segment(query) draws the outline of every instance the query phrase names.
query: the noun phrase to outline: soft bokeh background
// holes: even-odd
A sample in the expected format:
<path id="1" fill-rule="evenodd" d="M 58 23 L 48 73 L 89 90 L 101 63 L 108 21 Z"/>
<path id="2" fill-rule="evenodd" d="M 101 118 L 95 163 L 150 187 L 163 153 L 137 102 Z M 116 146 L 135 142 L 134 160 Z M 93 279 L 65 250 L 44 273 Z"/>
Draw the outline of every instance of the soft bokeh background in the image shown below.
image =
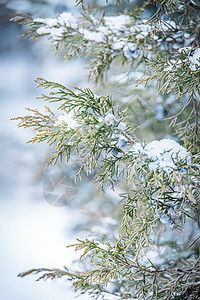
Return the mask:
<path id="1" fill-rule="evenodd" d="M 0 283 L 1 287 L 0 300 L 7 300 L 14 299 L 27 300 L 46 299 L 51 300 L 74 299 L 75 297 L 68 283 L 64 281 L 46 282 L 36 282 L 34 277 L 19 279 L 16 274 L 34 267 L 60 267 L 64 265 L 70 265 L 75 256 L 73 249 L 66 249 L 66 245 L 75 240 L 72 230 L 76 223 L 84 217 L 78 209 L 66 207 L 59 208 L 49 205 L 42 196 L 43 176 L 43 158 L 47 149 L 45 145 L 34 145 L 26 144 L 27 139 L 31 136 L 31 131 L 26 131 L 22 129 L 18 129 L 16 121 L 10 121 L 12 117 L 23 115 L 25 107 L 40 107 L 42 103 L 34 99 L 42 92 L 37 90 L 33 81 L 37 76 L 63 83 L 70 87 L 82 84 L 87 77 L 85 66 L 79 61 L 66 64 L 62 58 L 53 54 L 49 49 L 48 43 L 44 41 L 38 42 L 18 38 L 25 28 L 9 20 L 16 15 L 16 11 L 22 11 L 37 16 L 43 15 L 48 16 L 54 16 L 59 12 L 68 9 L 74 9 L 74 0 L 61 1 L 51 0 L 47 6 L 45 1 L 34 1 L 24 0 L 4 1 L 0 0 L 0 95 L 1 103 L 0 118 L 1 122 L 0 133 L 1 140 L 0 147 L 0 186 L 1 190 L 0 197 L 0 258 Z M 80 299 L 88 299 L 88 296 L 81 296 Z M 54 172 L 51 168 L 49 172 Z"/>

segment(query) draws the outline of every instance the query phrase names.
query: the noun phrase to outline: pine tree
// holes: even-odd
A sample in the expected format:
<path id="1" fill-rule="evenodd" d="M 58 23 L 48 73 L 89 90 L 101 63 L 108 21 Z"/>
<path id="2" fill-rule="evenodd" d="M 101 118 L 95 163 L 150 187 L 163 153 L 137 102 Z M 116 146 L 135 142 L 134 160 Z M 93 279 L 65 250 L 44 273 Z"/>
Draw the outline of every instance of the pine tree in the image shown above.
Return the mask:
<path id="1" fill-rule="evenodd" d="M 102 192 L 108 187 L 115 190 L 117 185 L 123 183 L 123 191 L 120 195 L 121 199 L 117 236 L 95 239 L 77 240 L 74 250 L 81 250 L 80 271 L 64 269 L 33 269 L 18 275 L 22 277 L 31 274 L 37 274 L 39 279 L 51 279 L 65 277 L 72 282 L 76 291 L 90 294 L 93 298 L 103 297 L 108 300 L 111 295 L 115 299 L 200 299 L 200 230 L 199 212 L 200 208 L 200 154 L 199 81 L 200 69 L 200 2 L 187 0 L 167 1 L 150 0 L 127 4 L 129 9 L 109 16 L 107 9 L 94 11 L 97 2 L 75 1 L 83 7 L 80 17 L 76 17 L 69 12 L 63 12 L 55 18 L 34 18 L 20 13 L 14 20 L 24 23 L 30 28 L 24 34 L 36 38 L 48 37 L 56 52 L 62 50 L 67 60 L 86 56 L 90 61 L 89 79 L 113 94 L 97 95 L 89 88 L 83 89 L 76 87 L 72 90 L 58 83 L 48 81 L 39 77 L 36 81 L 38 86 L 49 91 L 39 98 L 49 103 L 44 113 L 29 108 L 30 115 L 16 118 L 19 122 L 19 127 L 34 128 L 36 134 L 29 142 L 45 142 L 55 146 L 55 151 L 51 153 L 47 165 L 55 165 L 58 161 L 74 159 L 79 169 L 74 178 L 80 180 L 82 173 L 95 174 L 96 188 Z M 126 3 L 112 0 L 112 5 L 126 8 Z M 51 102 L 57 103 L 57 112 L 51 110 Z"/>

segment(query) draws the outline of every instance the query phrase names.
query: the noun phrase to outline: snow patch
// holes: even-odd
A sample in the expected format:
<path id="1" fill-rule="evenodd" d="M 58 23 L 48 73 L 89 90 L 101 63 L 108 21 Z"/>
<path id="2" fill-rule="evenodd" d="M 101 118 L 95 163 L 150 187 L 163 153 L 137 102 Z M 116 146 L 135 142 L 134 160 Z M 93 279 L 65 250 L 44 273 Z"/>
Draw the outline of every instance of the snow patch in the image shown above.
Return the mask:
<path id="1" fill-rule="evenodd" d="M 75 28 L 77 28 L 77 21 L 75 17 L 74 17 L 72 13 L 68 12 L 64 12 L 58 16 L 58 19 L 57 19 L 60 24 L 64 26 Z"/>
<path id="2" fill-rule="evenodd" d="M 191 162 L 190 154 L 185 148 L 180 145 L 175 141 L 171 139 L 163 139 L 159 141 L 157 140 L 153 141 L 145 146 L 143 147 L 140 143 L 136 143 L 136 144 L 132 146 L 130 150 L 135 154 L 141 153 L 147 155 L 148 157 L 151 161 L 149 164 L 149 169 L 152 170 L 163 169 L 166 173 L 170 174 L 174 169 L 178 169 L 174 163 L 182 159 L 185 159 L 187 164 L 190 164 Z"/>
<path id="3" fill-rule="evenodd" d="M 197 48 L 191 56 L 189 56 L 189 60 L 191 64 L 190 65 L 190 69 L 193 71 L 197 71 L 195 70 L 199 69 L 200 65 L 200 48 Z"/>
<path id="4" fill-rule="evenodd" d="M 123 26 L 124 28 L 126 24 L 130 23 L 130 17 L 127 15 L 120 15 L 118 16 L 108 16 L 104 17 L 105 23 L 105 24 L 111 31 L 118 32 L 118 31 L 123 29 Z"/>
<path id="5" fill-rule="evenodd" d="M 79 28 L 79 32 L 83 35 L 85 39 L 97 42 L 97 43 L 102 42 L 104 42 L 104 37 L 102 33 L 88 30 L 88 29 L 81 28 L 80 30 Z"/>
<path id="6" fill-rule="evenodd" d="M 74 120 L 74 115 L 71 111 L 70 113 L 65 113 L 59 116 L 57 120 L 54 125 L 56 127 L 62 127 L 68 125 L 66 126 L 70 129 L 74 129 L 80 126 L 77 122 L 78 121 Z"/>

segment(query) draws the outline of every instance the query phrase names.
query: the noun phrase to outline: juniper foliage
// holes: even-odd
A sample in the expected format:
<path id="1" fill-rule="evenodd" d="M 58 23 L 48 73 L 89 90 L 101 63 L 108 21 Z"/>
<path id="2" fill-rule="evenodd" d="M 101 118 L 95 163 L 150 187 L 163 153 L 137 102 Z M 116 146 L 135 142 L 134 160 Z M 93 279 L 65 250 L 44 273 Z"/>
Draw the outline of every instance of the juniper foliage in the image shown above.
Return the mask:
<path id="1" fill-rule="evenodd" d="M 157 1 L 152 0 L 116 16 L 96 13 L 85 6 L 83 1 L 75 1 L 85 9 L 80 18 L 76 18 L 69 12 L 63 13 L 52 19 L 39 18 L 35 19 L 21 14 L 14 18 L 30 27 L 25 34 L 35 38 L 47 36 L 57 52 L 61 47 L 67 61 L 73 58 L 86 57 L 90 60 L 89 78 L 111 90 L 115 90 L 113 100 L 110 95 L 98 96 L 89 88 L 84 89 L 76 88 L 72 90 L 58 83 L 37 79 L 38 86 L 48 90 L 48 94 L 42 94 L 40 100 L 48 102 L 44 112 L 28 108 L 30 115 L 16 118 L 19 122 L 19 127 L 34 128 L 36 134 L 29 142 L 46 142 L 56 148 L 50 155 L 48 165 L 55 164 L 61 159 L 69 160 L 73 159 L 80 169 L 75 176 L 79 180 L 84 170 L 89 176 L 95 169 L 97 188 L 104 192 L 105 186 L 115 190 L 117 183 L 125 181 L 127 186 L 121 196 L 122 207 L 118 237 L 111 240 L 77 240 L 74 250 L 82 251 L 80 264 L 82 271 L 69 271 L 67 267 L 63 269 L 35 269 L 19 274 L 20 278 L 32 274 L 40 275 L 38 279 L 51 279 L 65 277 L 73 283 L 76 291 L 88 294 L 95 298 L 102 297 L 107 299 L 111 296 L 116 299 L 199 299 L 200 295 L 199 232 L 200 190 L 199 168 L 200 164 L 199 76 L 200 72 L 200 36 L 199 32 L 200 6 L 198 1 Z M 151 125 L 154 136 L 161 127 L 161 140 L 142 142 L 140 138 Z M 168 133 L 173 134 L 173 139 L 164 139 L 166 127 Z M 57 112 L 53 112 L 50 106 L 52 102 L 58 104 Z M 144 116 L 152 121 L 144 123 Z M 124 67 L 124 77 L 119 77 Z M 62 113 L 57 117 L 58 112 Z"/>

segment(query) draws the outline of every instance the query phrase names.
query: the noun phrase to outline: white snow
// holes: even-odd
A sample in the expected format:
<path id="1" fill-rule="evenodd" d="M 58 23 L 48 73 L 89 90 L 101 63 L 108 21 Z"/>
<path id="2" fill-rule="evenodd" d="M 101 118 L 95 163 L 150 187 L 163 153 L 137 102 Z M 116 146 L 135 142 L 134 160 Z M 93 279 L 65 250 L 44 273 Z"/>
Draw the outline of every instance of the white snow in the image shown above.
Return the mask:
<path id="1" fill-rule="evenodd" d="M 149 33 L 152 29 L 152 27 L 150 25 L 142 23 L 143 24 L 138 24 L 131 28 L 131 30 L 133 33 L 137 33 L 136 34 L 135 38 L 138 39 L 144 39 Z"/>
<path id="2" fill-rule="evenodd" d="M 124 122 L 120 122 L 118 125 L 118 128 L 123 131 L 127 130 L 126 129 L 126 124 Z"/>
<path id="3" fill-rule="evenodd" d="M 58 23 L 56 18 L 37 18 L 33 19 L 33 22 L 41 23 L 45 24 L 50 27 L 53 27 L 57 25 Z"/>
<path id="4" fill-rule="evenodd" d="M 46 26 L 52 27 L 56 26 L 58 23 L 56 18 L 46 18 L 44 23 L 48 25 Z"/>
<path id="5" fill-rule="evenodd" d="M 46 26 L 41 26 L 43 27 L 40 27 L 36 30 L 37 34 L 41 35 L 46 34 L 50 34 L 51 33 L 51 29 L 50 28 Z"/>
<path id="6" fill-rule="evenodd" d="M 147 155 L 150 160 L 151 158 L 151 162 L 149 164 L 149 169 L 152 170 L 163 169 L 166 173 L 170 173 L 175 169 L 177 168 L 175 164 L 175 162 L 176 162 L 182 159 L 185 159 L 187 164 L 190 164 L 190 154 L 185 148 L 180 145 L 175 141 L 171 139 L 163 139 L 161 140 L 156 140 L 151 142 L 145 146 L 143 147 L 141 143 L 136 143 L 136 144 L 132 146 L 130 150 L 135 154 L 139 154 L 139 153 Z"/>
<path id="7" fill-rule="evenodd" d="M 152 29 L 152 28 L 149 24 L 145 24 L 143 21 L 143 23 L 139 23 L 132 28 L 130 29 L 134 32 L 141 32 L 145 34 L 151 31 Z"/>
<path id="8" fill-rule="evenodd" d="M 44 34 L 50 34 L 54 40 L 58 40 L 62 38 L 64 30 L 65 32 L 67 27 L 71 27 L 74 29 L 78 29 L 81 34 L 88 40 L 94 41 L 98 43 L 100 42 L 104 42 L 106 35 L 110 40 L 111 45 L 114 50 L 124 49 L 125 56 L 133 57 L 137 57 L 137 51 L 133 52 L 137 49 L 133 49 L 133 45 L 129 45 L 125 46 L 127 42 L 127 38 L 123 40 L 110 39 L 110 33 L 113 32 L 117 35 L 122 31 L 126 30 L 128 23 L 129 25 L 131 20 L 130 16 L 124 14 L 116 16 L 105 16 L 102 25 L 99 20 L 92 16 L 90 16 L 97 26 L 95 31 L 88 28 L 83 28 L 81 22 L 76 19 L 70 12 L 64 12 L 56 18 L 36 18 L 32 21 L 45 25 L 37 29 L 37 33 L 41 35 Z M 147 36 L 152 29 L 150 25 L 142 23 L 131 27 L 128 30 L 135 34 L 137 39 L 142 39 Z"/>
<path id="9" fill-rule="evenodd" d="M 45 24 L 49 27 L 51 28 L 60 25 L 66 26 L 74 28 L 78 27 L 77 26 L 77 21 L 75 17 L 74 17 L 72 13 L 68 12 L 64 12 L 61 14 L 56 18 L 37 18 L 33 19 L 33 22 L 41 23 Z"/>
<path id="10" fill-rule="evenodd" d="M 179 53 L 187 55 L 187 58 L 180 60 L 181 59 L 176 60 L 172 59 L 172 60 L 168 62 L 168 64 L 164 69 L 164 71 L 172 71 L 172 70 L 181 66 L 185 63 L 187 63 L 187 65 L 189 61 L 189 67 L 192 71 L 195 71 L 199 69 L 200 65 L 200 48 L 198 48 L 194 51 L 192 55 L 190 55 L 192 48 L 190 47 L 183 47 L 178 50 Z"/>
<path id="11" fill-rule="evenodd" d="M 97 31 L 105 36 L 106 34 L 107 36 L 110 32 L 110 31 L 106 26 L 101 25 L 97 27 Z"/>
<path id="12" fill-rule="evenodd" d="M 123 49 L 124 55 L 127 58 L 137 58 L 139 53 L 138 50 L 137 50 L 135 45 L 131 43 L 127 43 L 124 47 Z"/>
<path id="13" fill-rule="evenodd" d="M 170 62 L 169 60 L 169 64 L 164 68 L 164 71 L 171 71 L 175 66 L 176 61 L 175 60 L 171 60 Z"/>
<path id="14" fill-rule="evenodd" d="M 61 40 L 66 30 L 67 29 L 63 26 L 71 27 L 75 29 L 77 28 L 77 22 L 74 16 L 69 12 L 64 12 L 57 17 L 58 18 L 36 18 L 32 21 L 35 22 L 45 24 L 45 26 L 42 26 L 40 27 L 36 30 L 37 34 L 41 35 L 46 34 L 50 34 L 52 38 L 56 41 Z"/>
<path id="15" fill-rule="evenodd" d="M 126 24 L 130 23 L 130 17 L 127 15 L 121 15 L 117 16 L 108 16 L 104 17 L 105 25 L 111 30 L 115 32 L 119 32 L 118 31 L 123 29 L 123 28 Z"/>
<path id="16" fill-rule="evenodd" d="M 62 25 L 69 26 L 67 27 L 77 28 L 77 21 L 75 17 L 74 17 L 72 13 L 68 12 L 64 12 L 58 16 L 58 22 Z"/>
<path id="17" fill-rule="evenodd" d="M 112 49 L 117 50 L 119 50 L 123 48 L 126 42 L 127 41 L 121 40 L 119 41 L 117 41 L 112 44 Z"/>
<path id="18" fill-rule="evenodd" d="M 54 40 L 58 40 L 62 39 L 64 32 L 65 31 L 64 28 L 60 27 L 61 28 L 51 28 L 51 29 L 50 33 L 52 37 Z"/>
<path id="19" fill-rule="evenodd" d="M 200 48 L 198 48 L 194 51 L 193 55 L 189 56 L 189 60 L 191 64 L 190 67 L 191 70 L 196 71 L 200 66 Z"/>
<path id="20" fill-rule="evenodd" d="M 65 26 L 70 27 L 77 30 L 78 25 L 81 25 L 81 22 L 74 17 L 72 13 L 68 12 L 64 12 L 56 18 L 36 18 L 32 21 L 45 25 L 38 28 L 36 32 L 40 35 L 45 34 L 50 34 L 54 40 L 58 40 L 62 38 L 63 34 L 66 30 Z M 83 28 L 79 28 L 79 32 L 88 40 L 94 41 L 98 43 L 105 41 L 105 35 L 108 35 L 112 31 L 117 33 L 118 31 L 123 29 L 126 24 L 130 22 L 130 17 L 126 15 L 122 15 L 118 16 L 110 16 L 104 17 L 104 25 L 99 25 L 95 32 L 89 29 Z M 113 43 L 113 49 L 118 49 L 124 47 L 125 42 L 118 44 L 118 42 Z M 91 15 L 91 19 L 96 20 L 95 22 L 97 26 L 100 21 Z"/>
<path id="21" fill-rule="evenodd" d="M 144 39 L 148 34 L 148 32 L 143 32 L 139 33 L 135 36 L 137 40 L 138 39 Z"/>
<path id="22" fill-rule="evenodd" d="M 105 117 L 99 117 L 98 119 L 99 123 L 106 123 L 108 125 L 113 124 L 115 120 L 115 116 L 111 113 L 107 113 Z"/>
<path id="23" fill-rule="evenodd" d="M 106 124 L 113 124 L 114 120 L 115 122 L 115 117 L 112 113 L 108 113 L 105 117 L 104 120 Z"/>
<path id="24" fill-rule="evenodd" d="M 88 30 L 89 29 L 80 28 L 79 31 L 84 37 L 85 39 L 94 41 L 98 43 L 100 42 L 104 42 L 104 37 L 102 33 Z"/>
<path id="25" fill-rule="evenodd" d="M 119 16 L 108 16 L 104 17 L 104 25 L 100 25 L 96 27 L 96 32 L 88 29 L 81 28 L 80 27 L 79 32 L 83 34 L 86 39 L 95 41 L 96 42 L 101 42 L 105 41 L 105 36 L 110 34 L 111 31 L 116 33 L 117 34 L 120 30 L 124 30 L 126 25 L 126 24 L 130 23 L 130 17 L 126 15 L 121 15 Z M 126 41 L 118 41 L 116 38 L 116 42 L 112 40 L 112 47 L 114 50 L 118 50 L 124 47 Z M 99 21 L 92 16 L 90 16 L 93 21 L 96 25 L 98 25 Z"/>
<path id="26" fill-rule="evenodd" d="M 56 127 L 62 127 L 67 125 L 68 128 L 73 129 L 74 129 L 80 126 L 77 122 L 78 121 L 74 120 L 74 116 L 72 112 L 68 113 L 65 113 L 59 116 L 57 120 L 54 125 Z"/>
<path id="27" fill-rule="evenodd" d="M 50 34 L 51 36 L 55 41 L 60 40 L 62 39 L 65 31 L 64 27 L 58 27 L 60 28 L 54 27 L 53 27 L 44 26 L 40 27 L 36 30 L 37 34 L 41 35 L 46 34 Z"/>

